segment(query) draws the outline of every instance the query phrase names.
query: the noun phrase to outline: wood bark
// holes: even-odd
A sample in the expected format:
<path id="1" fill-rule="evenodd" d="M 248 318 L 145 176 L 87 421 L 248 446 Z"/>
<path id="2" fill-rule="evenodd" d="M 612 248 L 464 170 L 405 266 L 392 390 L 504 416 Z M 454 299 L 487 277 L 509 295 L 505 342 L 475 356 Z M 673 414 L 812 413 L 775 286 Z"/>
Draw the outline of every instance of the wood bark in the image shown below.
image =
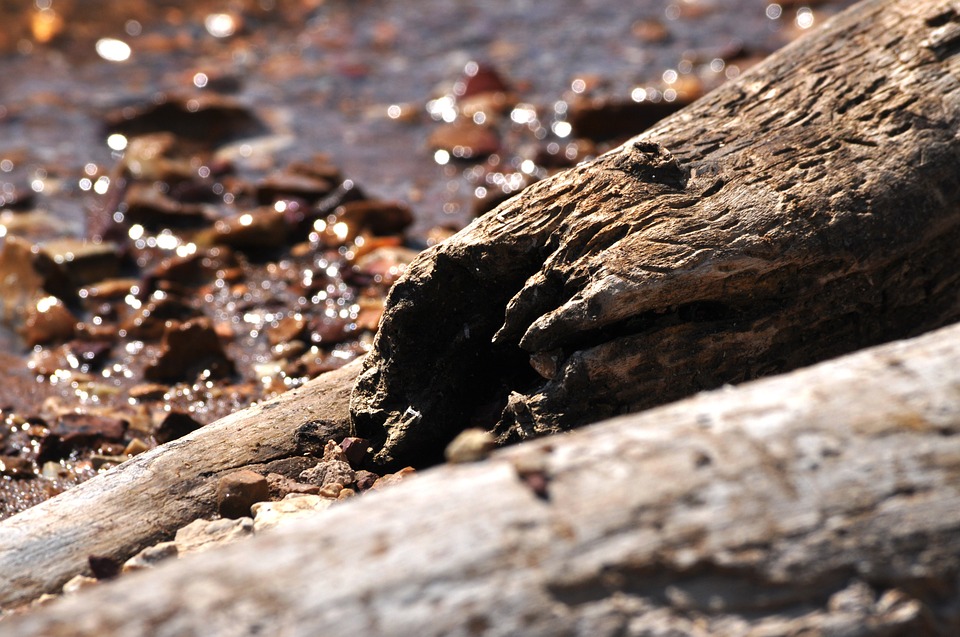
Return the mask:
<path id="1" fill-rule="evenodd" d="M 215 492 L 219 476 L 239 468 L 261 466 L 306 453 L 316 453 L 328 439 L 341 439 L 350 432 L 348 401 L 359 366 L 356 362 L 269 401 L 232 414 L 189 435 L 145 453 L 54 498 L 0 522 L 0 609 L 33 599 L 44 593 L 57 592 L 64 582 L 79 573 L 89 572 L 88 557 L 92 555 L 125 559 L 146 546 L 172 537 L 176 530 L 199 517 L 212 515 L 216 511 Z"/>
<path id="2" fill-rule="evenodd" d="M 704 394 L 679 403 L 503 450 L 481 464 L 440 466 L 382 492 L 361 496 L 307 519 L 224 548 L 120 579 L 0 624 L 0 636 L 201 636 L 278 635 L 456 636 L 771 635 L 960 635 L 960 324 L 913 340 L 886 345 L 790 374 Z"/>
<path id="3" fill-rule="evenodd" d="M 957 6 L 937 0 L 864 2 L 638 137 L 593 161 L 538 183 L 419 257 L 391 291 L 379 334 L 353 397 L 352 409 L 360 432 L 384 444 L 377 460 L 388 465 L 435 456 L 467 424 L 495 425 L 501 441 L 514 441 L 661 404 L 699 390 L 781 372 L 873 344 L 918 333 L 960 319 L 960 55 L 960 17 Z"/>

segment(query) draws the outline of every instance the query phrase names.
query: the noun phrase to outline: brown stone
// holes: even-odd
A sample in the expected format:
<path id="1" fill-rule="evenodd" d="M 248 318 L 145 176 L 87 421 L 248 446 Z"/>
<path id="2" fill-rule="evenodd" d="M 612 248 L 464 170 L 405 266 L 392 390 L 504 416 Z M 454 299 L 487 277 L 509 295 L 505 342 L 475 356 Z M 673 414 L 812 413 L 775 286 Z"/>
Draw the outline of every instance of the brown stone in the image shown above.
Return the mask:
<path id="1" fill-rule="evenodd" d="M 28 308 L 22 333 L 26 343 L 30 348 L 38 345 L 66 341 L 73 337 L 76 331 L 77 320 L 61 301 L 55 297 L 49 296 L 40 299 Z"/>
<path id="2" fill-rule="evenodd" d="M 187 413 L 183 411 L 172 411 L 165 417 L 156 430 L 154 436 L 158 444 L 162 444 L 182 437 L 204 426 Z"/>
<path id="3" fill-rule="evenodd" d="M 500 147 L 500 141 L 497 134 L 492 128 L 464 120 L 458 120 L 452 123 L 439 126 L 428 138 L 428 145 L 435 150 L 445 150 L 457 159 L 480 159 L 498 151 Z"/>
<path id="4" fill-rule="evenodd" d="M 201 373 L 214 378 L 222 378 L 234 374 L 234 364 L 226 355 L 212 325 L 207 318 L 199 318 L 180 324 L 168 325 L 163 337 L 160 352 L 157 359 L 145 368 L 144 373 L 145 380 L 161 382 L 174 382 L 182 380 L 191 380 Z"/>
<path id="5" fill-rule="evenodd" d="M 116 276 L 119 270 L 120 262 L 118 246 L 111 242 L 94 242 L 72 238 L 66 238 L 46 242 L 35 249 L 35 268 L 44 280 L 44 288 L 50 293 L 63 298 L 73 297 L 79 287 Z"/>
<path id="6" fill-rule="evenodd" d="M 251 470 L 244 469 L 226 475 L 220 478 L 216 492 L 218 513 L 225 518 L 240 518 L 251 514 L 250 508 L 255 503 L 268 500 L 270 495 L 268 482 L 265 477 Z"/>

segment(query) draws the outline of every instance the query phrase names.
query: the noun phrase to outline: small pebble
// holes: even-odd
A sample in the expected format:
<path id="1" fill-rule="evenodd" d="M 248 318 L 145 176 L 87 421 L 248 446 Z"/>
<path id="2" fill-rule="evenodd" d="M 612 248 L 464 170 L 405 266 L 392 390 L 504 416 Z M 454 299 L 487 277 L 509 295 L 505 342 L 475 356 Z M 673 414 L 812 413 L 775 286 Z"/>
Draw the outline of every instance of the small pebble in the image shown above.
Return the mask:
<path id="1" fill-rule="evenodd" d="M 239 518 L 250 515 L 251 505 L 269 499 L 269 486 L 265 477 L 251 470 L 243 469 L 226 475 L 220 478 L 216 492 L 218 512 L 225 518 Z"/>

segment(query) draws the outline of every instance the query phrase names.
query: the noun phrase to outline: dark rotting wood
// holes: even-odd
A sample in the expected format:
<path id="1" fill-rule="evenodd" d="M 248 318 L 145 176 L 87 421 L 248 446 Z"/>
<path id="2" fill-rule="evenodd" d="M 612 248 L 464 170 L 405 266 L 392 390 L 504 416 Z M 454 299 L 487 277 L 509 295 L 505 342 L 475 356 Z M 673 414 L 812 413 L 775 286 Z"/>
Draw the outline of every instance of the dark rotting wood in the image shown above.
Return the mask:
<path id="1" fill-rule="evenodd" d="M 381 329 L 352 399 L 352 413 L 361 432 L 383 444 L 377 460 L 386 466 L 429 461 L 462 428 L 476 424 L 495 428 L 501 442 L 519 440 L 654 406 L 701 390 L 779 373 L 876 343 L 917 334 L 960 318 L 960 28 L 960 16 L 941 2 L 871 1 L 861 4 L 623 146 L 592 161 L 529 187 L 449 240 L 423 253 L 391 291 Z"/>

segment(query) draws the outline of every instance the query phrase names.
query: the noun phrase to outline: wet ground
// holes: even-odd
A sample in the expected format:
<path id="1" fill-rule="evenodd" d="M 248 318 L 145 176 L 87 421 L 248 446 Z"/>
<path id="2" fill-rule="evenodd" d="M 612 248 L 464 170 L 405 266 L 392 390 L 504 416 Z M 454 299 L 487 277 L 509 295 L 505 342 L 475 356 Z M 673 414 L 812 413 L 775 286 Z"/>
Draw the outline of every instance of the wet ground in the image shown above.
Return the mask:
<path id="1" fill-rule="evenodd" d="M 626 4 L 613 0 L 534 2 L 251 0 L 133 0 L 0 0 L 0 241 L 0 356 L 6 373 L 0 387 L 0 519 L 135 454 L 362 355 L 375 329 L 383 294 L 414 253 L 535 180 L 600 152 L 737 74 L 851 2 L 654 1 Z"/>

